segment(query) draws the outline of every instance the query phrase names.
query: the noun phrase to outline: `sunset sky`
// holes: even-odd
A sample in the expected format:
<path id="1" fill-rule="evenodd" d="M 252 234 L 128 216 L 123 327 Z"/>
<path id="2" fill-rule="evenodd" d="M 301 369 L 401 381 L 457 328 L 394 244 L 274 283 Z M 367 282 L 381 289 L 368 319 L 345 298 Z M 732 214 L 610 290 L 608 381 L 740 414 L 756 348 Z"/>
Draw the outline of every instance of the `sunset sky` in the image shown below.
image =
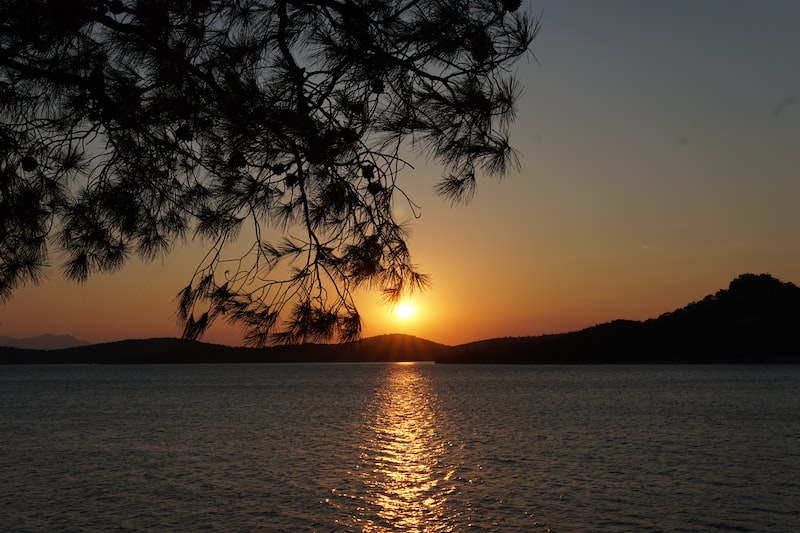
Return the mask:
<path id="1" fill-rule="evenodd" d="M 379 304 L 379 294 L 362 292 L 357 299 L 365 319 L 365 337 L 399 331 L 450 345 L 486 338 L 542 334 L 574 330 L 619 318 L 646 320 L 721 289 L 742 272 L 769 273 L 782 280 L 800 283 L 800 1 L 576 1 L 524 1 L 523 8 L 542 18 L 542 30 L 532 46 L 533 55 L 516 63 L 524 88 L 511 141 L 520 153 L 522 168 L 503 180 L 483 179 L 472 205 L 456 208 L 431 193 L 442 169 L 422 164 L 401 176 L 401 185 L 422 209 L 422 218 L 413 222 L 410 244 L 415 262 L 434 279 L 432 289 L 413 298 L 413 313 L 403 319 Z M 0 336 L 25 337 L 44 333 L 69 334 L 91 342 L 180 335 L 174 316 L 174 295 L 186 284 L 204 249 L 190 244 L 161 261 L 145 265 L 135 259 L 119 274 L 94 276 L 83 286 L 63 280 L 55 267 L 43 284 L 21 288 L 0 311 Z M 239 331 L 219 324 L 202 340 L 238 345 Z"/>

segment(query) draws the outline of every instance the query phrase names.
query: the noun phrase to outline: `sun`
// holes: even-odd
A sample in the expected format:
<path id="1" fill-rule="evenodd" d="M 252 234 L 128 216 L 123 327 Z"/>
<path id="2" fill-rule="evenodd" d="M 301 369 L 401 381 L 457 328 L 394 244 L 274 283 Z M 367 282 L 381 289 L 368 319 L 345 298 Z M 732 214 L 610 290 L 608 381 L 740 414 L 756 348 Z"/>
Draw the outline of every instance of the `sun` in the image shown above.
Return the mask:
<path id="1" fill-rule="evenodd" d="M 414 313 L 414 309 L 411 303 L 406 301 L 398 304 L 395 310 L 396 315 L 401 319 L 406 320 L 410 319 Z"/>

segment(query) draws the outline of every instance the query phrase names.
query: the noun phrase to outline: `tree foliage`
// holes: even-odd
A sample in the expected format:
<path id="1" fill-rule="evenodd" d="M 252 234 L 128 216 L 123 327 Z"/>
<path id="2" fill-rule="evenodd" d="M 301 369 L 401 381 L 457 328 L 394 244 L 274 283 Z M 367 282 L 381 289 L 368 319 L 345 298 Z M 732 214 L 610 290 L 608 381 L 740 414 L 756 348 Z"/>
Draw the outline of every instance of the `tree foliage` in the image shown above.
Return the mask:
<path id="1" fill-rule="evenodd" d="M 204 238 L 209 252 L 176 300 L 185 337 L 197 338 L 219 317 L 242 325 L 248 344 L 356 338 L 362 326 L 351 292 L 364 285 L 378 289 L 390 303 L 429 283 L 411 262 L 404 226 L 393 215 L 393 205 L 407 199 L 397 180 L 408 165 L 400 155 L 407 147 L 442 164 L 446 175 L 435 189 L 453 202 L 469 199 L 478 173 L 500 175 L 516 162 L 507 135 L 519 89 L 509 68 L 515 59 L 526 53 L 539 26 L 512 0 L 302 0 L 0 0 L 0 299 L 8 299 L 18 285 L 37 281 L 53 255 L 67 278 L 82 281 L 95 272 L 115 271 L 134 254 L 148 260 L 167 254 L 180 240 Z M 227 244 L 246 234 L 249 248 L 229 258 Z"/>

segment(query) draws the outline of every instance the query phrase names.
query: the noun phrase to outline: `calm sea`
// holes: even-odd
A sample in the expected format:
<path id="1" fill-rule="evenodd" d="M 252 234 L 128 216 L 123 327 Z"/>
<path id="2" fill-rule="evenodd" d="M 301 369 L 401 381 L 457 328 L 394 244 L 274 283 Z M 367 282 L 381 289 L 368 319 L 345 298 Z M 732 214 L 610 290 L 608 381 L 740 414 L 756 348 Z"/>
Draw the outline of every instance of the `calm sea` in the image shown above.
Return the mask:
<path id="1" fill-rule="evenodd" d="M 330 532 L 721 531 L 800 532 L 800 366 L 488 366 L 369 364 L 280 364 L 271 365 L 107 366 L 0 366 L 0 531 L 243 531 Z"/>

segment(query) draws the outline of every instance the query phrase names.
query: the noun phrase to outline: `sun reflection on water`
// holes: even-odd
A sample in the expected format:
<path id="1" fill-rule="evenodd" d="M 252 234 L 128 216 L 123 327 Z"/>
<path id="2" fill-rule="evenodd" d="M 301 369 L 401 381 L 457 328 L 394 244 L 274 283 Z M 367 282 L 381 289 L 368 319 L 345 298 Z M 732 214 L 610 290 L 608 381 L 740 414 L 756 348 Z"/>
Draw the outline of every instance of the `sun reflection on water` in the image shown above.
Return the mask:
<path id="1" fill-rule="evenodd" d="M 455 489 L 451 480 L 456 471 L 443 462 L 447 444 L 440 436 L 437 427 L 437 414 L 435 408 L 436 393 L 428 379 L 415 365 L 392 365 L 382 387 L 377 391 L 372 407 L 368 412 L 371 437 L 362 448 L 361 463 L 358 473 L 364 486 L 363 505 L 360 509 L 362 532 L 402 531 L 411 532 L 443 532 L 454 531 L 448 519 L 447 497 Z"/>

